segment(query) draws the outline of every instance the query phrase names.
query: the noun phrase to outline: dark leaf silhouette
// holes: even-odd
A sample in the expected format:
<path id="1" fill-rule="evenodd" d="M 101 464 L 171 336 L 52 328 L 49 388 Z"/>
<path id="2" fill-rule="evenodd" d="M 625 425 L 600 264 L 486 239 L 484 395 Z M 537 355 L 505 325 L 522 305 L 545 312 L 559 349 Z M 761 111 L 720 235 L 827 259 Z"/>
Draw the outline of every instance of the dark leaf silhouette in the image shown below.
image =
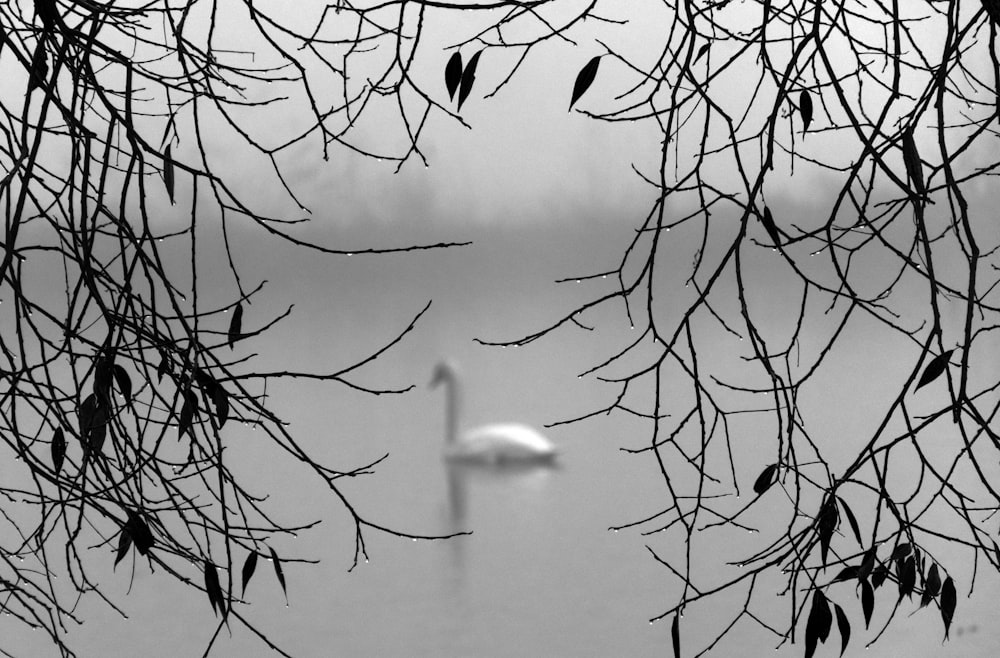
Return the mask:
<path id="1" fill-rule="evenodd" d="M 842 608 L 838 604 L 834 604 L 834 608 L 838 626 L 838 629 L 841 636 L 842 644 L 841 655 L 842 657 L 849 643 L 851 632 L 850 624 Z"/>
<path id="2" fill-rule="evenodd" d="M 60 472 L 64 461 L 66 450 L 66 443 L 62 427 L 57 427 L 53 435 L 50 448 L 54 472 L 58 475 Z"/>
<path id="3" fill-rule="evenodd" d="M 871 581 L 872 579 L 872 584 L 875 589 L 879 588 L 884 582 L 889 575 L 889 571 L 887 567 L 882 564 L 873 571 Z"/>
<path id="4" fill-rule="evenodd" d="M 758 476 L 753 486 L 753 488 L 756 494 L 761 495 L 767 491 L 772 486 L 776 480 L 776 476 L 778 468 L 778 464 L 771 464 L 764 468 L 762 472 Z"/>
<path id="5" fill-rule="evenodd" d="M 30 94 L 34 89 L 44 86 L 49 68 L 43 39 L 39 39 L 33 52 L 30 64 L 28 87 L 26 94 Z"/>
<path id="6" fill-rule="evenodd" d="M 218 616 L 219 612 L 225 616 L 225 602 L 218 573 L 215 565 L 206 560 L 204 567 L 204 582 L 206 591 L 213 609 Z"/>
<path id="7" fill-rule="evenodd" d="M 890 556 L 890 560 L 899 560 L 909 555 L 912 550 L 911 544 L 907 542 L 904 542 L 897 545 Z"/>
<path id="8" fill-rule="evenodd" d="M 277 578 L 287 599 L 287 592 L 285 579 L 280 561 L 273 547 L 269 547 L 273 565 Z"/>
<path id="9" fill-rule="evenodd" d="M 112 384 L 113 370 L 114 365 L 112 360 L 105 358 L 99 358 L 95 365 L 94 374 L 93 394 L 97 397 L 99 401 L 106 401 L 110 400 L 110 396 Z"/>
<path id="10" fill-rule="evenodd" d="M 672 623 L 671 633 L 674 658 L 680 658 L 681 654 L 680 649 L 679 624 L 679 613 L 676 613 Z"/>
<path id="11" fill-rule="evenodd" d="M 710 47 L 710 44 L 706 43 L 699 48 L 694 59 L 695 63 L 699 61 L 704 55 L 706 55 Z"/>
<path id="12" fill-rule="evenodd" d="M 256 551 L 251 551 L 244 563 L 242 569 L 242 591 L 245 596 L 246 588 L 256 569 L 258 555 Z"/>
<path id="13" fill-rule="evenodd" d="M 178 423 L 178 438 L 181 438 L 192 429 L 193 420 L 198 410 L 198 401 L 196 396 L 193 391 L 186 391 L 183 395 L 184 401 L 181 408 Z"/>
<path id="14" fill-rule="evenodd" d="M 916 583 L 916 566 L 914 557 L 910 556 L 901 563 L 897 561 L 897 575 L 899 579 L 899 598 L 911 596 Z"/>
<path id="15" fill-rule="evenodd" d="M 908 129 L 903 132 L 902 139 L 902 145 L 904 165 L 910 182 L 918 196 L 923 197 L 926 193 L 922 171 L 922 164 L 911 129 Z"/>
<path id="16" fill-rule="evenodd" d="M 103 445 L 108 417 L 105 404 L 94 394 L 90 394 L 81 404 L 79 416 L 81 439 L 86 457 L 99 453 Z"/>
<path id="17" fill-rule="evenodd" d="M 132 392 L 132 382 L 126 370 L 118 364 L 113 366 L 113 371 L 114 379 L 120 394 L 123 396 L 127 404 L 131 402 Z"/>
<path id="18" fill-rule="evenodd" d="M 813 103 L 810 95 L 807 90 L 801 90 L 799 98 L 799 110 L 801 114 L 803 123 L 803 134 L 807 131 L 812 120 L 813 114 Z"/>
<path id="19" fill-rule="evenodd" d="M 833 582 L 840 582 L 854 579 L 858 577 L 860 570 L 859 566 L 854 565 L 845 567 L 834 579 Z"/>
<path id="20" fill-rule="evenodd" d="M 837 499 L 844 511 L 852 531 L 859 545 L 862 544 L 861 534 L 858 522 L 852 510 L 842 498 L 838 497 Z"/>
<path id="21" fill-rule="evenodd" d="M 453 100 L 455 93 L 458 88 L 462 78 L 462 60 L 460 52 L 456 51 L 449 59 L 445 71 L 445 81 L 450 100 Z"/>
<path id="22" fill-rule="evenodd" d="M 124 558 L 132 544 L 132 540 L 126 525 L 120 531 L 115 562 L 113 568 L 116 568 L 117 566 Z"/>
<path id="23" fill-rule="evenodd" d="M 932 598 L 938 595 L 941 589 L 941 582 L 939 569 L 937 564 L 932 564 L 928 572 L 927 578 L 924 587 L 925 590 Z"/>
<path id="24" fill-rule="evenodd" d="M 458 101 L 458 110 L 460 111 L 472 88 L 475 80 L 475 76 L 478 63 L 482 50 L 473 55 L 462 74 L 460 85 Z"/>
<path id="25" fill-rule="evenodd" d="M 956 588 L 950 575 L 945 580 L 941 590 L 940 605 L 942 619 L 945 627 L 945 638 L 948 639 L 950 627 L 956 606 L 957 600 Z"/>
<path id="26" fill-rule="evenodd" d="M 172 154 L 172 147 L 168 143 L 164 150 L 163 157 L 164 161 L 163 168 L 163 174 L 164 182 L 168 195 L 171 204 L 174 205 L 174 172 Z"/>
<path id="27" fill-rule="evenodd" d="M 805 656 L 809 658 L 814 654 L 818 642 L 825 642 L 829 634 L 832 624 L 832 614 L 829 608 L 829 603 L 822 591 L 817 589 L 814 593 L 810 613 L 806 623 L 805 640 L 806 647 Z"/>
<path id="28" fill-rule="evenodd" d="M 573 106 L 586 91 L 587 91 L 594 81 L 600 64 L 601 56 L 594 56 L 579 72 L 575 81 L 570 104 L 568 109 L 571 110 Z"/>
<path id="29" fill-rule="evenodd" d="M 771 213 L 768 207 L 765 205 L 763 213 L 760 217 L 760 220 L 771 239 L 774 244 L 777 245 L 781 243 L 781 236 L 775 224 Z"/>
<path id="30" fill-rule="evenodd" d="M 865 628 L 868 629 L 874 608 L 874 591 L 871 585 L 866 581 L 861 581 L 861 599 L 863 612 L 865 620 Z"/>
<path id="31" fill-rule="evenodd" d="M 204 370 L 197 370 L 195 374 L 195 378 L 205 395 L 211 400 L 215 410 L 215 416 L 216 426 L 220 428 L 225 424 L 229 414 L 229 395 L 223 387 Z"/>
<path id="32" fill-rule="evenodd" d="M 154 538 L 151 531 L 145 521 L 135 511 L 127 510 L 127 518 L 126 529 L 130 535 L 135 546 L 140 555 L 146 556 L 154 544 Z"/>
<path id="33" fill-rule="evenodd" d="M 996 0 L 980 0 L 989 18 L 994 25 L 1000 26 L 1000 1 Z"/>
<path id="34" fill-rule="evenodd" d="M 874 568 L 877 555 L 876 554 L 876 549 L 873 545 L 865 554 L 859 568 L 858 577 L 860 581 L 868 578 Z"/>
<path id="35" fill-rule="evenodd" d="M 172 372 L 171 363 L 165 352 L 160 351 L 160 361 L 157 367 L 157 378 L 158 382 L 162 380 L 162 376 L 168 372 Z"/>
<path id="36" fill-rule="evenodd" d="M 242 325 L 243 309 L 242 303 L 238 303 L 234 309 L 230 322 L 227 339 L 230 349 L 232 349 L 235 342 L 241 338 Z"/>
<path id="37" fill-rule="evenodd" d="M 917 384 L 914 390 L 915 391 L 939 378 L 945 372 L 950 358 L 954 350 L 948 350 L 935 357 L 928 363 Z"/>
<path id="38" fill-rule="evenodd" d="M 837 527 L 839 519 L 839 515 L 836 505 L 831 497 L 828 497 L 821 508 L 817 521 L 817 531 L 821 549 L 822 564 L 826 565 L 830 544 Z"/>

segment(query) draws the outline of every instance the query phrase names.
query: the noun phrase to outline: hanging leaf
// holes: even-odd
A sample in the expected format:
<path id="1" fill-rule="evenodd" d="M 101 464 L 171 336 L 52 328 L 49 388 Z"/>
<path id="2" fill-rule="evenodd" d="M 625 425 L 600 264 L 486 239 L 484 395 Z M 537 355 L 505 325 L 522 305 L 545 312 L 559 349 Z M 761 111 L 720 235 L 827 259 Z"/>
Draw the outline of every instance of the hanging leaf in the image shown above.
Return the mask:
<path id="1" fill-rule="evenodd" d="M 826 565 L 830 545 L 833 535 L 836 530 L 839 519 L 839 514 L 836 506 L 831 497 L 827 497 L 819 513 L 817 520 L 817 532 L 820 543 L 822 560 L 823 565 Z"/>
<path id="2" fill-rule="evenodd" d="M 151 531 L 145 521 L 135 512 L 131 510 L 126 511 L 128 519 L 125 527 L 130 535 L 135 546 L 140 555 L 146 556 L 154 544 L 154 538 Z"/>
<path id="3" fill-rule="evenodd" d="M 857 578 L 860 571 L 859 567 L 855 565 L 845 567 L 841 572 L 839 572 L 832 582 L 841 582 Z"/>
<path id="4" fill-rule="evenodd" d="M 256 551 L 251 551 L 244 563 L 242 569 L 242 591 L 245 596 L 246 588 L 256 569 L 258 555 Z"/>
<path id="5" fill-rule="evenodd" d="M 57 427 L 53 435 L 50 447 L 54 473 L 57 475 L 60 473 L 64 460 L 66 451 L 66 443 L 62 427 Z"/>
<path id="6" fill-rule="evenodd" d="M 879 588 L 887 578 L 889 574 L 889 569 L 885 565 L 881 565 L 873 571 L 871 581 L 872 579 L 872 584 L 875 589 Z"/>
<path id="7" fill-rule="evenodd" d="M 760 217 L 760 220 L 771 239 L 774 244 L 777 245 L 781 243 L 781 236 L 775 224 L 771 213 L 768 207 L 765 205 L 763 213 Z"/>
<path id="8" fill-rule="evenodd" d="M 189 390 L 183 393 L 184 401 L 181 408 L 178 423 L 178 438 L 180 439 L 192 429 L 193 420 L 198 410 L 198 401 L 194 392 Z"/>
<path id="9" fill-rule="evenodd" d="M 273 547 L 269 547 L 275 573 L 285 595 L 287 602 L 287 592 L 285 580 L 280 561 Z"/>
<path id="10" fill-rule="evenodd" d="M 44 86 L 49 71 L 46 53 L 44 45 L 44 39 L 39 39 L 33 52 L 30 64 L 28 85 L 26 95 L 28 95 L 36 88 L 40 88 Z"/>
<path id="11" fill-rule="evenodd" d="M 459 86 L 462 76 L 462 60 L 460 52 L 456 51 L 449 59 L 445 71 L 445 81 L 450 100 L 453 100 L 455 93 Z"/>
<path id="12" fill-rule="evenodd" d="M 843 610 L 838 604 L 834 604 L 834 608 L 836 616 L 839 631 L 841 636 L 842 642 L 841 657 L 844 653 L 848 645 L 850 638 L 851 630 L 849 622 Z"/>
<path id="13" fill-rule="evenodd" d="M 679 625 L 679 612 L 676 613 L 672 623 L 671 634 L 674 658 L 680 658 L 681 654 L 680 648 Z"/>
<path id="14" fill-rule="evenodd" d="M 241 338 L 243 310 L 242 303 L 238 303 L 234 309 L 230 324 L 228 331 L 228 344 L 231 350 L 235 342 Z"/>
<path id="15" fill-rule="evenodd" d="M 109 358 L 102 358 L 97 359 L 94 370 L 94 375 L 93 392 L 100 401 L 109 401 L 111 392 L 113 372 L 113 360 Z"/>
<path id="16" fill-rule="evenodd" d="M 874 607 L 874 591 L 871 585 L 866 581 L 861 581 L 861 599 L 863 612 L 865 620 L 865 628 L 868 630 Z"/>
<path id="17" fill-rule="evenodd" d="M 927 578 L 924 587 L 925 591 L 932 597 L 937 596 L 941 590 L 941 582 L 939 570 L 937 564 L 932 564 L 928 572 Z"/>
<path id="18" fill-rule="evenodd" d="M 877 555 L 876 554 L 876 547 L 872 546 L 865 554 L 860 565 L 858 575 L 859 580 L 866 580 L 874 568 Z"/>
<path id="19" fill-rule="evenodd" d="M 708 53 L 711 44 L 706 43 L 699 48 L 694 59 L 694 63 L 697 63 L 702 57 Z"/>
<path id="20" fill-rule="evenodd" d="M 222 427 L 228 418 L 229 412 L 229 395 L 221 385 L 204 370 L 198 369 L 195 373 L 195 378 L 207 398 L 212 401 L 215 411 L 215 415 L 213 418 L 218 428 Z"/>
<path id="21" fill-rule="evenodd" d="M 922 171 L 922 162 L 919 155 L 913 135 L 912 130 L 906 128 L 902 135 L 902 146 L 904 165 L 911 184 L 918 197 L 924 197 L 926 193 Z"/>
<path id="22" fill-rule="evenodd" d="M 801 90 L 799 98 L 799 110 L 802 117 L 803 125 L 803 134 L 807 131 L 812 120 L 813 114 L 813 103 L 810 95 L 807 90 Z"/>
<path id="23" fill-rule="evenodd" d="M 806 623 L 805 640 L 806 647 L 805 658 L 812 658 L 818 642 L 824 642 L 828 636 L 832 623 L 832 615 L 829 609 L 829 604 L 824 594 L 818 588 L 814 593 L 810 613 Z"/>
<path id="24" fill-rule="evenodd" d="M 126 526 L 120 530 L 116 558 L 113 566 L 113 570 L 120 563 L 127 553 L 133 542 Z"/>
<path id="25" fill-rule="evenodd" d="M 772 486 L 776 480 L 776 476 L 778 468 L 778 464 L 771 464 L 766 466 L 758 476 L 753 486 L 753 490 L 757 495 L 761 495 L 767 491 Z"/>
<path id="26" fill-rule="evenodd" d="M 458 101 L 458 110 L 460 111 L 462 106 L 470 93 L 475 80 L 475 74 L 480 56 L 483 51 L 481 50 L 473 55 L 462 74 L 460 85 Z"/>
<path id="27" fill-rule="evenodd" d="M 120 393 L 124 398 L 127 404 L 131 403 L 132 389 L 132 382 L 126 370 L 117 364 L 112 367 L 115 383 Z"/>
<path id="28" fill-rule="evenodd" d="M 165 185 L 171 205 L 174 205 L 174 172 L 172 154 L 172 144 L 167 144 L 164 150 L 163 157 L 164 161 L 163 166 L 163 176 Z"/>
<path id="29" fill-rule="evenodd" d="M 164 373 L 172 372 L 171 363 L 167 355 L 164 351 L 160 350 L 159 352 L 160 358 L 160 362 L 157 368 L 157 381 L 160 382 Z"/>
<path id="30" fill-rule="evenodd" d="M 947 367 L 950 358 L 954 350 L 948 350 L 935 357 L 929 362 L 921 376 L 914 391 L 918 390 L 922 387 L 934 381 L 944 373 Z"/>
<path id="31" fill-rule="evenodd" d="M 840 503 L 841 507 L 843 508 L 849 524 L 856 539 L 860 546 L 862 543 L 861 535 L 859 525 L 853 512 L 843 499 L 838 496 L 837 499 Z"/>
<path id="32" fill-rule="evenodd" d="M 568 110 L 572 110 L 572 107 L 589 88 L 594 81 L 600 64 L 601 56 L 595 56 L 589 60 L 587 64 L 579 71 L 575 81 L 570 104 Z"/>
<path id="33" fill-rule="evenodd" d="M 898 566 L 901 563 L 897 562 L 897 574 L 899 581 L 899 598 L 907 597 L 911 596 L 916 583 L 916 565 L 913 555 L 904 560 L 901 567 Z"/>
<path id="34" fill-rule="evenodd" d="M 214 564 L 206 560 L 204 568 L 204 582 L 206 591 L 213 609 L 218 616 L 219 612 L 225 616 L 225 603 L 218 573 Z"/>
<path id="35" fill-rule="evenodd" d="M 940 605 L 942 619 L 945 627 L 945 639 L 948 639 L 950 627 L 956 606 L 957 600 L 956 589 L 952 579 L 949 575 L 945 580 L 941 590 Z"/>
<path id="36" fill-rule="evenodd" d="M 106 433 L 106 427 L 108 418 L 106 407 L 95 394 L 91 394 L 84 399 L 78 412 L 80 427 L 81 440 L 86 457 L 99 453 L 103 444 Z"/>
<path id="37" fill-rule="evenodd" d="M 899 560 L 905 557 L 911 553 L 912 548 L 911 544 L 907 542 L 904 542 L 897 545 L 890 556 L 890 560 Z"/>
<path id="38" fill-rule="evenodd" d="M 1000 3 L 996 0 L 981 0 L 981 3 L 993 25 L 1000 26 Z"/>

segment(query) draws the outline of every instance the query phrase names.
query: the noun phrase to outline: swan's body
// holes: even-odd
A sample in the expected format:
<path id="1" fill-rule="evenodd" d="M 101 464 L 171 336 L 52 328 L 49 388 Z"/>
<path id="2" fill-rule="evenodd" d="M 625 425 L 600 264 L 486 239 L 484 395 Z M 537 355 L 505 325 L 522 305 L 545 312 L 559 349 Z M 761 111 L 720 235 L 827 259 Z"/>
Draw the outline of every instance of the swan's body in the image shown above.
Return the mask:
<path id="1" fill-rule="evenodd" d="M 447 363 L 440 363 L 435 370 L 431 385 L 443 384 L 446 392 L 446 440 L 443 457 L 450 460 L 491 463 L 512 462 L 552 462 L 557 453 L 551 442 L 535 430 L 523 424 L 509 423 L 482 426 L 459 433 L 460 386 L 455 368 Z"/>

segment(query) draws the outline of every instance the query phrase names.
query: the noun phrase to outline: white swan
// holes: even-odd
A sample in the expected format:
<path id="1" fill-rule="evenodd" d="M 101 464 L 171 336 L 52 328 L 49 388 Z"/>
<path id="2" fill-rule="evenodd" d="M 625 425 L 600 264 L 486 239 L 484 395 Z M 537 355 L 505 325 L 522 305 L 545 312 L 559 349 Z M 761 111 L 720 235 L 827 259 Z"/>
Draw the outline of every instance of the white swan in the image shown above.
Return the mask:
<path id="1" fill-rule="evenodd" d="M 500 463 L 553 462 L 558 452 L 549 440 L 533 429 L 525 425 L 513 423 L 486 425 L 459 434 L 458 422 L 461 393 L 456 370 L 449 362 L 441 362 L 435 368 L 430 387 L 444 384 L 446 396 L 446 440 L 444 455 L 447 460 L 487 463 Z"/>

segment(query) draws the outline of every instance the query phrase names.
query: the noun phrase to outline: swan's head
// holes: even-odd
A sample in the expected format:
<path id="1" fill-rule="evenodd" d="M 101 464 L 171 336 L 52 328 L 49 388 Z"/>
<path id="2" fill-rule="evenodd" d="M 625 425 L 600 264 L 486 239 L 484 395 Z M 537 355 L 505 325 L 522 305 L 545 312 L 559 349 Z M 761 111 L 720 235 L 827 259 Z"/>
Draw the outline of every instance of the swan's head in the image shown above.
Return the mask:
<path id="1" fill-rule="evenodd" d="M 442 361 L 437 364 L 433 372 L 429 386 L 433 388 L 444 382 L 453 380 L 455 376 L 455 369 L 454 365 L 447 361 Z"/>

